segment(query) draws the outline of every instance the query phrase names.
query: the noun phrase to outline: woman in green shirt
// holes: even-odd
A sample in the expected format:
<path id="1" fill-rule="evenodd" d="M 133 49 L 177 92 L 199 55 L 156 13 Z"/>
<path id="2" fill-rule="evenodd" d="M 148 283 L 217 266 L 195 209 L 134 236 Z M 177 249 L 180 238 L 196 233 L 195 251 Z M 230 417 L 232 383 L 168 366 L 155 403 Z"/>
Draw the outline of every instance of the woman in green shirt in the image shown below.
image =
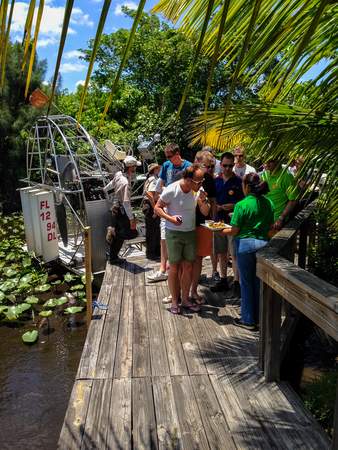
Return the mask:
<path id="1" fill-rule="evenodd" d="M 235 325 L 254 331 L 257 327 L 259 315 L 259 291 L 260 285 L 259 280 L 256 275 L 256 252 L 267 244 L 269 236 L 269 232 L 274 222 L 274 213 L 272 203 L 269 199 L 265 197 L 269 190 L 267 183 L 261 180 L 256 173 L 249 173 L 243 177 L 243 191 L 246 197 L 236 204 L 233 215 L 230 222 L 231 228 L 227 228 L 221 233 L 235 236 L 235 245 L 240 279 L 241 291 L 241 319 L 234 319 Z"/>

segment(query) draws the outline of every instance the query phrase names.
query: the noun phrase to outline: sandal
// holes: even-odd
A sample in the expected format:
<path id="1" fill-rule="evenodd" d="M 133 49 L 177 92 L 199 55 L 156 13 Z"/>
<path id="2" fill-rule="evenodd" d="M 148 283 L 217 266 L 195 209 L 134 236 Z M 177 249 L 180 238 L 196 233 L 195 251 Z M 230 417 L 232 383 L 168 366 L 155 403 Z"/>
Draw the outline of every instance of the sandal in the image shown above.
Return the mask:
<path id="1" fill-rule="evenodd" d="M 181 306 L 185 309 L 186 309 L 192 312 L 199 312 L 200 310 L 200 306 L 198 305 L 196 305 L 190 302 L 184 304 L 183 305 L 183 302 Z"/>
<path id="2" fill-rule="evenodd" d="M 175 307 L 176 306 L 171 306 L 169 310 L 172 314 L 177 315 L 181 314 L 181 310 L 179 306 Z"/>
<path id="3" fill-rule="evenodd" d="M 206 302 L 206 300 L 202 297 L 198 296 L 196 297 L 192 296 L 188 299 L 198 305 L 200 305 L 200 306 L 205 304 Z"/>

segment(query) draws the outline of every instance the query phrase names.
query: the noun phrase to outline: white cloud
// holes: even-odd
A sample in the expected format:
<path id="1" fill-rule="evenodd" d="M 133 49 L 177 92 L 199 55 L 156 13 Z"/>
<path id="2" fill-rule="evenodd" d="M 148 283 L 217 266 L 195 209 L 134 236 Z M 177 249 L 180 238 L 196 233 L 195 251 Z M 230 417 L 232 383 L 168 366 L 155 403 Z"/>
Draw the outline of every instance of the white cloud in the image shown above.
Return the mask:
<path id="1" fill-rule="evenodd" d="M 41 83 L 45 86 L 49 86 L 50 83 L 46 80 L 45 80 Z"/>
<path id="2" fill-rule="evenodd" d="M 119 16 L 123 15 L 122 6 L 124 6 L 130 9 L 136 10 L 138 6 L 135 2 L 131 1 L 126 1 L 126 2 L 119 4 L 116 5 L 114 12 L 115 15 Z"/>
<path id="3" fill-rule="evenodd" d="M 38 46 L 40 47 L 44 47 L 48 45 L 56 45 L 59 41 L 59 37 L 61 33 L 65 7 L 52 6 L 52 0 L 49 0 L 46 4 L 43 12 L 39 35 Z M 11 29 L 11 33 L 23 33 L 28 9 L 28 3 L 20 2 L 16 2 L 14 8 Z M 76 7 L 72 12 L 71 21 L 72 27 L 68 27 L 68 34 L 76 34 L 75 28 L 82 26 L 92 27 L 93 23 L 90 19 L 89 15 L 84 13 L 81 9 Z M 38 8 L 35 8 L 33 25 L 35 26 Z"/>
<path id="4" fill-rule="evenodd" d="M 60 68 L 60 72 L 62 73 L 79 72 L 80 72 L 86 69 L 87 67 L 86 65 L 81 63 L 76 62 L 74 63 L 65 63 L 61 64 Z"/>
<path id="5" fill-rule="evenodd" d="M 81 57 L 84 56 L 84 53 L 78 50 L 72 50 L 64 53 L 64 58 L 69 60 L 70 59 L 76 59 Z"/>
<path id="6" fill-rule="evenodd" d="M 85 80 L 78 80 L 75 84 L 75 88 L 78 88 L 78 86 L 83 86 L 85 84 Z"/>

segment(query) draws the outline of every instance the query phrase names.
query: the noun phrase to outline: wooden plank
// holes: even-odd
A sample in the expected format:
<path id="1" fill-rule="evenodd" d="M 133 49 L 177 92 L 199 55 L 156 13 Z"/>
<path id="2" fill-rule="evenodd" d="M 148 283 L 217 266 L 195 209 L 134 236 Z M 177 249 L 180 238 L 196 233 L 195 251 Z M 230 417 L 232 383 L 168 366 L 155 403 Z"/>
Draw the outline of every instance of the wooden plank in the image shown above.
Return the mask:
<path id="1" fill-rule="evenodd" d="M 266 316 L 267 318 L 266 309 L 266 295 L 270 292 L 267 288 L 267 284 L 260 280 L 260 288 L 259 311 L 259 332 L 258 355 L 258 365 L 261 370 L 264 370 L 265 353 L 266 335 Z"/>
<path id="2" fill-rule="evenodd" d="M 169 308 L 168 305 L 162 304 L 162 299 L 168 295 L 168 290 L 161 287 L 156 287 L 158 291 L 158 298 L 162 320 L 164 334 L 168 360 L 169 364 L 170 374 L 173 375 L 184 375 L 188 373 L 187 367 L 182 346 L 176 324 L 176 317 L 167 310 Z"/>
<path id="3" fill-rule="evenodd" d="M 156 425 L 152 389 L 150 376 L 145 378 L 132 378 L 132 410 L 133 432 L 133 449 L 140 450 L 158 449 L 158 444 L 156 430 Z"/>
<path id="4" fill-rule="evenodd" d="M 92 386 L 92 380 L 77 380 L 74 384 L 68 406 L 61 432 L 57 448 L 60 450 L 71 449 L 79 449 L 81 445 L 88 407 Z"/>
<path id="5" fill-rule="evenodd" d="M 183 445 L 180 427 L 177 413 L 175 403 L 171 380 L 169 376 L 153 377 L 153 389 L 155 410 L 156 414 L 157 432 L 159 446 L 159 450 L 176 450 L 183 449 Z"/>
<path id="6" fill-rule="evenodd" d="M 231 449 L 229 450 L 237 449 L 231 436 L 225 419 L 211 383 L 208 375 L 201 375 L 199 376 L 191 376 L 191 380 L 195 396 L 197 402 L 204 427 L 210 448 L 214 450 L 224 450 Z"/>
<path id="7" fill-rule="evenodd" d="M 266 381 L 278 381 L 280 377 L 280 341 L 281 319 L 281 301 L 280 296 L 271 289 L 271 287 L 266 287 L 266 297 L 264 297 L 266 314 L 265 331 L 265 349 L 264 372 Z"/>
<path id="8" fill-rule="evenodd" d="M 152 376 L 168 375 L 170 374 L 169 367 L 162 322 L 157 295 L 157 290 L 155 286 L 146 286 L 146 301 L 149 335 L 149 347 L 151 362 L 151 372 Z"/>
<path id="9" fill-rule="evenodd" d="M 93 381 L 91 398 L 89 403 L 82 443 L 81 450 L 92 450 L 96 449 L 100 450 L 106 447 L 106 437 L 108 420 L 108 416 L 112 382 L 111 380 L 103 380 L 99 379 Z"/>
<path id="10" fill-rule="evenodd" d="M 96 366 L 89 375 L 93 378 L 112 378 L 113 374 L 116 350 L 117 339 L 119 326 L 121 305 L 122 300 L 123 288 L 122 284 L 119 284 L 111 289 L 111 299 L 105 321 L 104 328 L 102 335 L 101 343 L 98 354 Z"/>
<path id="11" fill-rule="evenodd" d="M 131 377 L 132 373 L 133 351 L 133 306 L 134 294 L 133 290 L 129 285 L 123 288 L 121 310 L 118 332 L 114 368 L 114 378 L 120 378 Z"/>
<path id="12" fill-rule="evenodd" d="M 151 376 L 149 341 L 148 326 L 145 293 L 145 287 L 143 286 L 138 288 L 137 292 L 134 293 L 134 309 L 133 332 L 133 376 L 138 377 Z"/>
<path id="13" fill-rule="evenodd" d="M 112 387 L 110 406 L 109 410 L 107 432 L 107 444 L 106 448 L 110 450 L 130 450 L 132 447 L 131 400 L 131 379 L 125 379 L 114 379 Z"/>
<path id="14" fill-rule="evenodd" d="M 194 395 L 190 380 L 188 376 L 176 376 L 172 378 L 172 383 L 175 401 L 182 437 L 183 447 L 185 450 L 210 449 L 197 404 Z"/>
<path id="15" fill-rule="evenodd" d="M 238 386 L 231 382 L 231 378 L 225 372 L 221 374 L 210 375 L 210 379 L 214 389 L 232 436 L 237 447 L 245 449 L 267 449 L 275 448 L 268 439 L 264 430 L 258 421 L 249 401 L 248 396 L 249 392 L 243 387 L 243 391 L 239 392 Z M 244 380 L 255 376 L 253 373 L 247 374 L 240 374 L 240 380 Z"/>
<path id="16" fill-rule="evenodd" d="M 207 372 L 199 346 L 191 325 L 192 320 L 186 316 L 182 315 L 176 318 L 176 324 L 179 335 L 184 353 L 185 358 L 189 374 L 192 375 L 202 374 L 206 374 Z"/>

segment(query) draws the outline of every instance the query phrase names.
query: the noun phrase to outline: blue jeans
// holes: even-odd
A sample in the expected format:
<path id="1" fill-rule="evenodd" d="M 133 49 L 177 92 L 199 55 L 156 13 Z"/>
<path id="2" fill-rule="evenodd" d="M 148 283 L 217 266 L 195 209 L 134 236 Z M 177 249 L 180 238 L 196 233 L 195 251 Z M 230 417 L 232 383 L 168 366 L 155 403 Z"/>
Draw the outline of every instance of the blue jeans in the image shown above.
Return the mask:
<path id="1" fill-rule="evenodd" d="M 267 241 L 253 238 L 248 238 L 240 239 L 235 239 L 236 252 L 241 288 L 241 321 L 244 323 L 249 325 L 258 324 L 259 318 L 259 306 L 260 284 L 258 277 L 256 275 L 256 252 L 267 244 Z"/>

